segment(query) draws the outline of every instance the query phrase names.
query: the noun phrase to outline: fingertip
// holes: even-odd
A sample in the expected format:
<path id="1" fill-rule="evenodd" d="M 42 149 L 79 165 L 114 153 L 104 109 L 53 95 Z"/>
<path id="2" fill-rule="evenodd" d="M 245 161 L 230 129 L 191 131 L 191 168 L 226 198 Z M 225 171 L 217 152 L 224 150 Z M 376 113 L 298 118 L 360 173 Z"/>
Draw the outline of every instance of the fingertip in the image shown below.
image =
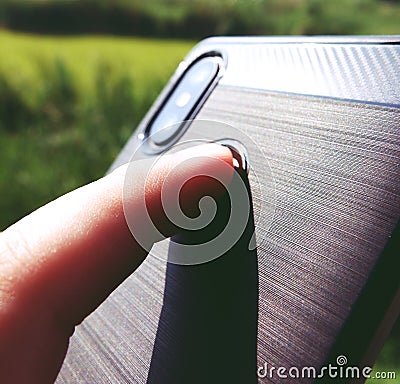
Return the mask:
<path id="1" fill-rule="evenodd" d="M 180 163 L 186 160 L 197 159 L 208 159 L 206 158 L 217 160 L 217 159 L 222 160 L 233 168 L 233 156 L 231 150 L 226 146 L 216 143 L 206 143 L 208 144 L 195 145 L 173 153 L 171 155 L 167 155 L 169 159 L 171 159 L 173 163 Z"/>
<path id="2" fill-rule="evenodd" d="M 216 143 L 208 143 L 198 147 L 202 150 L 200 151 L 205 151 L 208 155 L 209 156 L 217 158 L 224 161 L 233 168 L 234 167 L 233 160 L 233 155 L 231 149 L 226 146 Z"/>
<path id="3" fill-rule="evenodd" d="M 215 143 L 209 143 L 194 146 L 169 154 L 165 154 L 160 156 L 146 178 L 145 197 L 147 210 L 153 223 L 165 237 L 172 236 L 179 226 L 172 225 L 170 216 L 178 215 L 181 210 L 190 216 L 196 215 L 198 211 L 198 205 L 201 198 L 207 196 L 217 199 L 226 191 L 233 177 L 234 171 L 233 155 L 228 147 Z M 167 210 L 170 215 L 166 214 Z"/>

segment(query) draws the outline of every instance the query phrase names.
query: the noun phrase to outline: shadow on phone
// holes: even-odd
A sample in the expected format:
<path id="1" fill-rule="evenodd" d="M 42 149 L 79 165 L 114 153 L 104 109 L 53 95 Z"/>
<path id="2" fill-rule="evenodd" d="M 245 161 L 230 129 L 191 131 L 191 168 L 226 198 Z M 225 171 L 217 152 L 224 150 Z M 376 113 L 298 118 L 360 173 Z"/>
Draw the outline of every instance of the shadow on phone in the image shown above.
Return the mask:
<path id="1" fill-rule="evenodd" d="M 154 346 L 147 383 L 179 384 L 196 383 L 244 383 L 249 384 L 257 382 L 256 369 L 258 288 L 257 251 L 248 249 L 254 232 L 253 211 L 251 207 L 246 229 L 236 244 L 220 257 L 204 264 L 185 266 L 168 263 L 167 269 L 163 304 Z M 169 255 L 182 252 L 176 243 L 193 244 L 206 241 L 221 230 L 229 217 L 230 207 L 230 200 L 226 197 L 218 201 L 218 214 L 206 231 L 187 232 L 173 238 L 169 248 Z M 251 201 L 247 178 L 244 177 L 248 192 L 247 199 Z"/>

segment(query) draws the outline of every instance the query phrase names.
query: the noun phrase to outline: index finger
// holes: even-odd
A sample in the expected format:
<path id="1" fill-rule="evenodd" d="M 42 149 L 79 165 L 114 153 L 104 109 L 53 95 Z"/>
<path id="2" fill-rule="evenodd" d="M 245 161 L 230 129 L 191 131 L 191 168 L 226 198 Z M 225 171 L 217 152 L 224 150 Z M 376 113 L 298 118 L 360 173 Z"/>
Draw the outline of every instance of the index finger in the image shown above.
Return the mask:
<path id="1" fill-rule="evenodd" d="M 30 302 L 39 308 L 46 308 L 51 311 L 66 324 L 73 326 L 78 324 L 102 302 L 116 287 L 140 265 L 147 253 L 132 235 L 126 223 L 123 210 L 122 195 L 125 173 L 123 166 L 105 177 L 65 195 L 41 208 L 9 228 L 0 235 L 1 266 L 0 277 L 3 286 L 0 295 L 0 308 L 11 306 L 25 305 Z M 133 210 L 143 199 L 144 194 L 150 208 L 152 219 L 161 231 L 171 234 L 174 229 L 165 218 L 160 200 L 161 192 L 166 176 L 173 167 L 176 171 L 167 183 L 179 185 L 182 179 L 189 179 L 205 171 L 209 173 L 212 166 L 216 176 L 228 179 L 232 176 L 226 174 L 226 163 L 233 171 L 231 151 L 227 148 L 216 144 L 207 144 L 166 156 L 148 173 L 145 162 L 139 166 L 129 204 Z M 195 184 L 195 189 L 201 188 L 205 193 L 217 193 L 218 186 L 204 179 L 199 179 Z M 189 206 L 196 203 L 197 196 L 189 190 L 181 197 L 184 205 Z M 202 158 L 188 163 L 184 160 Z M 215 159 L 223 160 L 219 164 Z"/>

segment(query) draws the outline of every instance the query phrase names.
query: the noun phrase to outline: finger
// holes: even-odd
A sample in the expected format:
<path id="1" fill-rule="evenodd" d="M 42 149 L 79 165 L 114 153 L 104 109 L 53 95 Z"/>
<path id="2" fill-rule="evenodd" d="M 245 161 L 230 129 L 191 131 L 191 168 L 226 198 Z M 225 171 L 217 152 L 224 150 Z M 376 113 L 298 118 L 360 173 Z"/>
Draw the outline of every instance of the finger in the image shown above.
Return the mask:
<path id="1" fill-rule="evenodd" d="M 32 302 L 35 308 L 44 308 L 54 313 L 54 318 L 64 323 L 68 327 L 79 323 L 91 312 L 130 274 L 138 267 L 147 254 L 146 248 L 139 244 L 128 228 L 124 215 L 122 193 L 126 172 L 126 166 L 97 181 L 61 197 L 41 208 L 9 228 L 0 235 L 2 294 L 0 294 L 0 307 L 24 310 Z M 195 175 L 212 174 L 227 182 L 231 176 L 226 165 L 233 173 L 232 154 L 228 148 L 215 144 L 208 144 L 163 157 L 155 164 L 146 160 L 138 163 L 130 194 L 126 197 L 125 206 L 134 216 L 137 209 L 137 229 L 144 227 L 141 215 L 144 200 L 157 229 L 170 236 L 176 228 L 166 218 L 161 201 L 165 204 L 175 195 L 174 186 L 180 186 L 184 180 L 191 179 L 190 187 L 181 192 L 180 200 L 185 207 L 197 204 L 198 194 L 193 194 L 193 190 L 202 191 L 206 194 L 219 193 L 220 186 L 209 178 Z M 149 245 L 160 238 L 151 233 L 148 237 Z M 164 186 L 169 192 L 161 199 Z"/>

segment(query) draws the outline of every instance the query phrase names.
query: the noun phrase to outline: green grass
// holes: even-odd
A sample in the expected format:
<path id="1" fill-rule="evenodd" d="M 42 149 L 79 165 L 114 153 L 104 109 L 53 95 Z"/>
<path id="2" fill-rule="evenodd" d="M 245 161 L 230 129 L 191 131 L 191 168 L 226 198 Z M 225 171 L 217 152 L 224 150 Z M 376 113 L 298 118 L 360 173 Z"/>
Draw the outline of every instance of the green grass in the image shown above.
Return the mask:
<path id="1" fill-rule="evenodd" d="M 391 384 L 400 383 L 400 319 L 398 319 L 378 358 L 377 362 L 375 364 L 371 373 L 371 378 L 366 381 L 366 384 Z M 381 373 L 384 372 L 384 373 L 395 372 L 395 378 L 393 379 L 374 378 L 377 372 Z"/>
<path id="2" fill-rule="evenodd" d="M 395 0 L 337 0 L 333 1 L 319 0 L 151 0 L 147 1 L 131 0 L 84 0 L 80 1 L 62 0 L 1 0 L 0 5 L 0 24 L 12 29 L 54 34 L 99 33 L 167 37 L 178 36 L 184 38 L 200 39 L 212 35 L 237 35 L 260 34 L 266 35 L 297 34 L 394 34 L 400 32 L 400 3 Z"/>
<path id="3" fill-rule="evenodd" d="M 194 44 L 180 41 L 98 37 L 78 37 L 72 38 L 31 36 L 2 31 L 0 35 L 0 155 L 0 189 L 1 193 L 0 208 L 0 231 L 42 204 L 66 192 L 103 175 L 107 168 L 180 61 Z"/>
<path id="4" fill-rule="evenodd" d="M 23 87 L 28 87 L 23 91 L 25 100 L 34 106 L 38 101 L 39 93 L 43 92 L 44 80 L 53 71 L 58 69 L 54 65 L 60 63 L 67 68 L 70 75 L 68 80 L 81 97 L 94 96 L 96 79 L 95 72 L 101 70 L 106 72 L 105 82 L 114 81 L 122 76 L 129 77 L 135 85 L 134 91 L 139 98 L 147 90 L 150 83 L 166 79 L 178 62 L 191 47 L 192 43 L 178 41 L 104 37 L 80 37 L 76 38 L 54 37 L 41 37 L 10 33 L 3 31 L 0 35 L 0 46 L 2 54 L 0 61 L 0 73 L 5 76 L 18 91 Z"/>

